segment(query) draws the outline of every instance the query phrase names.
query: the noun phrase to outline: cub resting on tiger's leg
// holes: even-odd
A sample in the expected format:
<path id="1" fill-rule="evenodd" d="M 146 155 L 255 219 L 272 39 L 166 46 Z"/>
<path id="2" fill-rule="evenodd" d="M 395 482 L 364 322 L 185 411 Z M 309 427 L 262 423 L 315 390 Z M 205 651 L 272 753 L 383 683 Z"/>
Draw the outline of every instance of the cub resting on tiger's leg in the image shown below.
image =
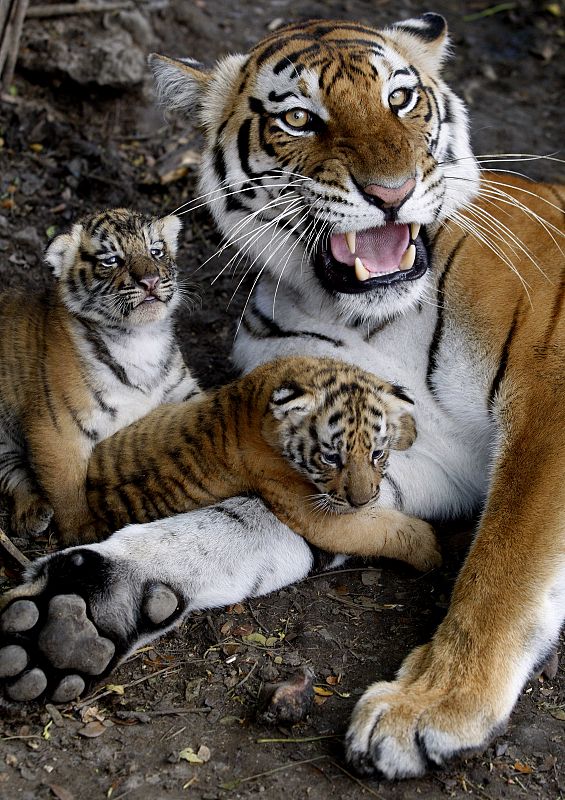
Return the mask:
<path id="1" fill-rule="evenodd" d="M 328 552 L 397 558 L 425 571 L 441 563 L 433 530 L 428 524 L 396 510 L 375 507 L 391 450 L 407 450 L 417 437 L 411 401 L 402 390 L 354 366 L 332 359 L 291 357 L 264 364 L 240 379 L 181 404 L 167 404 L 100 443 L 93 452 L 87 474 L 87 503 L 96 520 L 112 532 L 131 522 L 146 522 L 213 504 L 238 494 L 257 493 L 278 518 L 314 545 Z"/>
<path id="2" fill-rule="evenodd" d="M 47 528 L 53 515 L 63 544 L 96 539 L 94 528 L 81 527 L 85 477 L 89 456 L 98 442 L 164 402 L 181 401 L 199 390 L 185 365 L 174 336 L 172 313 L 180 301 L 175 260 L 180 219 L 174 216 L 152 218 L 123 208 L 94 213 L 77 222 L 69 233 L 56 236 L 44 255 L 58 282 L 42 294 L 4 293 L 0 300 L 0 489 L 13 500 L 11 527 L 19 534 L 38 534 Z"/>

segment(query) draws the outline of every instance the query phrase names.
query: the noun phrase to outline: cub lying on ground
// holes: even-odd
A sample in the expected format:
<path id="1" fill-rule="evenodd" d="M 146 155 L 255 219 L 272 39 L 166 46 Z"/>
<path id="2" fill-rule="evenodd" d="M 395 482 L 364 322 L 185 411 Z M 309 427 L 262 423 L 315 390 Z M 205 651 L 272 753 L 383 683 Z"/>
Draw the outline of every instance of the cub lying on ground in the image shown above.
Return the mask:
<path id="1" fill-rule="evenodd" d="M 171 313 L 179 301 L 175 258 L 180 219 L 171 215 L 158 220 L 123 208 L 91 214 L 75 224 L 69 233 L 58 236 L 49 246 L 45 255 L 58 280 L 55 286 L 36 296 L 9 291 L 0 296 L 0 490 L 13 500 L 12 529 L 20 534 L 38 534 L 47 528 L 53 516 L 64 544 L 72 543 L 77 538 L 78 511 L 84 507 L 84 485 L 88 459 L 97 442 L 134 421 L 163 402 L 181 401 L 199 389 L 188 371 L 174 337 Z M 86 528 L 80 531 L 81 542 L 92 538 L 94 533 Z"/>
<path id="2" fill-rule="evenodd" d="M 180 404 L 164 405 L 97 446 L 89 462 L 86 494 L 91 513 L 110 531 L 132 522 L 144 522 L 209 505 L 238 494 L 257 493 L 281 520 L 316 546 L 331 552 L 398 558 L 424 571 L 441 563 L 431 526 L 393 509 L 375 508 L 380 483 L 385 473 L 390 449 L 407 450 L 417 435 L 411 410 L 413 403 L 401 389 L 353 366 L 328 358 L 287 357 L 261 366 L 239 380 Z"/>

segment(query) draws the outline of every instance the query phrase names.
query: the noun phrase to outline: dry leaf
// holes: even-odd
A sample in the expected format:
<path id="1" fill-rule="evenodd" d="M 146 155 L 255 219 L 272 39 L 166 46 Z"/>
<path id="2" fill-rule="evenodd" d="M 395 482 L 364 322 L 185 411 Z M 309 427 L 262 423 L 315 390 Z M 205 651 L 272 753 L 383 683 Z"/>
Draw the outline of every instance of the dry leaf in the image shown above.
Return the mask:
<path id="1" fill-rule="evenodd" d="M 74 800 L 74 795 L 67 789 L 57 784 L 50 783 L 48 785 L 50 789 L 58 800 Z"/>
<path id="2" fill-rule="evenodd" d="M 209 748 L 205 745 L 201 745 L 196 755 L 201 759 L 204 764 L 209 761 L 211 757 L 211 752 Z"/>
<path id="3" fill-rule="evenodd" d="M 125 691 L 125 689 L 123 685 L 113 684 L 107 684 L 106 686 L 105 684 L 105 689 L 110 692 L 114 693 L 118 695 L 124 695 Z"/>
<path id="4" fill-rule="evenodd" d="M 83 728 L 78 731 L 79 735 L 88 738 L 95 738 L 99 736 L 105 732 L 107 728 L 103 723 L 97 720 L 87 723 Z"/>
<path id="5" fill-rule="evenodd" d="M 264 646 L 266 645 L 267 638 L 261 633 L 256 632 L 243 636 L 242 638 L 245 642 L 253 644 L 258 644 Z"/>
<path id="6" fill-rule="evenodd" d="M 534 769 L 530 766 L 519 761 L 516 761 L 513 766 L 514 769 L 519 772 L 525 774 L 530 774 L 534 772 Z"/>
<path id="7" fill-rule="evenodd" d="M 314 689 L 314 693 L 319 696 L 324 697 L 328 697 L 333 695 L 333 690 L 323 686 L 321 686 L 317 685 L 313 687 Z"/>
<path id="8" fill-rule="evenodd" d="M 329 698 L 330 697 L 324 697 L 316 695 L 314 698 L 314 703 L 319 706 L 324 705 L 322 704 L 326 703 Z"/>
<path id="9" fill-rule="evenodd" d="M 559 720 L 565 721 L 565 709 L 560 708 L 549 710 L 552 717 Z"/>
<path id="10" fill-rule="evenodd" d="M 180 751 L 178 755 L 179 759 L 185 760 L 192 764 L 203 764 L 204 760 L 196 753 L 194 751 L 191 747 L 187 747 Z"/>

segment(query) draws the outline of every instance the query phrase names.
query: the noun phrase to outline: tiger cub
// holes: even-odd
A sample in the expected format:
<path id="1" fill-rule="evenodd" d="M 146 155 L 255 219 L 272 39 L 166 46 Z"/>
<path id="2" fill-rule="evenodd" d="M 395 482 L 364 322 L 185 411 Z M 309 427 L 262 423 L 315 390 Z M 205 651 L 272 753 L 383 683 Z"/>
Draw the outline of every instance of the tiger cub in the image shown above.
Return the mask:
<path id="1" fill-rule="evenodd" d="M 172 314 L 180 299 L 175 258 L 180 221 L 177 217 L 152 218 L 124 208 L 95 213 L 78 221 L 69 232 L 55 237 L 44 256 L 57 278 L 55 285 L 42 293 L 32 295 L 10 291 L 0 295 L 0 491 L 12 497 L 11 527 L 18 534 L 37 534 L 45 530 L 53 517 L 64 544 L 93 539 L 94 531 L 76 529 L 84 503 L 84 486 L 88 461 L 95 444 L 164 402 L 185 400 L 199 390 L 186 367 L 174 336 Z"/>
<path id="2" fill-rule="evenodd" d="M 260 366 L 241 379 L 181 404 L 165 405 L 101 443 L 94 450 L 87 472 L 87 498 L 91 512 L 111 531 L 130 522 L 144 522 L 205 506 L 241 493 L 258 493 L 277 517 L 311 543 L 327 551 L 371 556 L 382 555 L 403 560 L 422 570 L 441 563 L 431 526 L 398 511 L 375 507 L 390 451 L 409 449 L 417 434 L 410 399 L 397 387 L 351 365 L 331 359 L 289 357 Z"/>

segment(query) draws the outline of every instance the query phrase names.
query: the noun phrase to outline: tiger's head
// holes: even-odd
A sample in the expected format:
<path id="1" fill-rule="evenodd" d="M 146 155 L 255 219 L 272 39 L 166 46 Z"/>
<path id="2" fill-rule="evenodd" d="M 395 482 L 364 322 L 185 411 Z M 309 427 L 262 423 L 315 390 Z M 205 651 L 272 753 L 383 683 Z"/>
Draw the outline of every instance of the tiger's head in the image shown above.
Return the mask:
<path id="1" fill-rule="evenodd" d="M 270 34 L 247 55 L 229 55 L 209 71 L 191 60 L 178 61 L 155 55 L 151 58 L 159 92 L 166 105 L 199 120 L 205 132 L 206 141 L 201 170 L 201 188 L 223 235 L 263 269 L 322 304 L 332 302 L 341 318 L 361 320 L 385 319 L 414 304 L 425 293 L 429 280 L 428 242 L 436 228 L 473 197 L 478 185 L 478 168 L 470 148 L 467 115 L 463 103 L 445 84 L 439 74 L 448 46 L 446 23 L 440 15 L 428 14 L 378 30 L 354 22 L 317 20 L 289 25 Z"/>
<path id="2" fill-rule="evenodd" d="M 45 256 L 58 280 L 58 290 L 65 305 L 72 314 L 102 324 L 119 324 L 125 328 L 148 324 L 166 318 L 179 302 L 175 257 L 181 221 L 175 216 L 153 218 L 128 209 L 110 209 L 87 216 L 74 225 L 70 232 L 57 236 L 48 247 Z"/>
<path id="3" fill-rule="evenodd" d="M 330 359 L 290 359 L 288 373 L 271 393 L 268 412 L 264 419 L 263 436 L 299 472 L 315 485 L 320 494 L 314 500 L 317 507 L 336 513 L 346 513 L 372 504 L 378 499 L 380 484 L 386 472 L 390 450 L 404 450 L 410 448 L 416 437 L 416 425 L 412 414 L 413 402 L 403 389 L 383 381 L 356 367 Z"/>

